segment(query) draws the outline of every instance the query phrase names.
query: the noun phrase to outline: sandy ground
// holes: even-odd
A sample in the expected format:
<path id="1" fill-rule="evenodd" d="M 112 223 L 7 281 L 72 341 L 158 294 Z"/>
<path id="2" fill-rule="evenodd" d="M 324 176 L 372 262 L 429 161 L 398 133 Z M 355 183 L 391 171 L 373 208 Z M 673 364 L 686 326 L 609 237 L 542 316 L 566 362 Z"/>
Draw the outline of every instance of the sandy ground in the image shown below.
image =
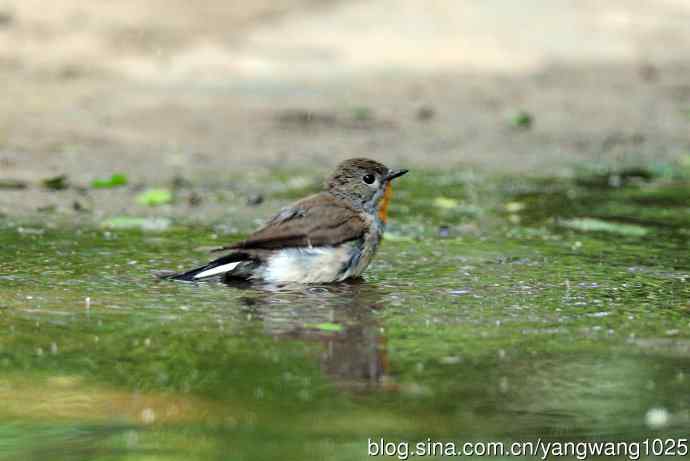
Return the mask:
<path id="1" fill-rule="evenodd" d="M 51 194 L 34 185 L 43 178 L 65 173 L 75 185 L 122 170 L 139 184 L 164 184 L 178 174 L 199 185 L 212 186 L 251 170 L 264 171 L 276 167 L 314 170 L 319 175 L 343 157 L 370 156 L 394 165 L 484 169 L 504 173 L 563 174 L 582 161 L 617 165 L 671 160 L 690 152 L 690 0 L 461 0 L 384 0 L 366 1 L 266 0 L 251 2 L 161 0 L 85 1 L 0 0 L 0 80 L 5 94 L 0 100 L 0 177 L 29 181 L 30 188 L 20 191 L 0 191 L 0 212 L 8 215 L 45 206 Z M 530 112 L 534 121 L 530 129 L 515 128 L 510 122 L 519 111 Z"/>

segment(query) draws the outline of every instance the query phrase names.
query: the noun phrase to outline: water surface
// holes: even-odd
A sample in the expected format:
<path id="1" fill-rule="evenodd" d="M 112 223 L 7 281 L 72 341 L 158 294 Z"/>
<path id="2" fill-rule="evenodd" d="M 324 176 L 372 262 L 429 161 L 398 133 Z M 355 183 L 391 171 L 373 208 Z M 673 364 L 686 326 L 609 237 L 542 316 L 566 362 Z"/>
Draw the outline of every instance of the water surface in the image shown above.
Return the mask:
<path id="1" fill-rule="evenodd" d="M 469 175 L 420 174 L 402 182 L 392 207 L 389 235 L 364 280 L 347 284 L 293 288 L 229 287 L 219 283 L 183 284 L 156 281 L 150 273 L 153 269 L 186 267 L 208 258 L 203 248 L 242 237 L 219 234 L 218 227 L 180 221 L 168 230 L 146 232 L 3 220 L 0 231 L 0 458 L 23 460 L 366 459 L 367 439 L 382 437 L 392 440 L 527 440 L 537 438 L 564 440 L 637 440 L 647 437 L 686 436 L 690 421 L 690 331 L 687 242 L 690 231 L 689 184 L 657 181 L 611 186 L 588 181 L 498 179 L 490 181 Z"/>

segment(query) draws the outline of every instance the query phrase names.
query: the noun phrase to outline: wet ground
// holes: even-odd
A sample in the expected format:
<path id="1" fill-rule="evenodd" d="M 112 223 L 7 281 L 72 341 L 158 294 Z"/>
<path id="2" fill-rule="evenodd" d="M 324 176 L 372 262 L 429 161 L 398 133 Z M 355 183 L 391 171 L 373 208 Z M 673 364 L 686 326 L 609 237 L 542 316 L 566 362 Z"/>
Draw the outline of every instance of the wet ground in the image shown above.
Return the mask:
<path id="1" fill-rule="evenodd" d="M 21 181 L 27 188 L 0 192 L 0 213 L 13 216 L 53 207 L 69 212 L 76 198 L 68 193 L 58 197 L 41 187 L 42 180 L 65 174 L 75 188 L 87 188 L 92 180 L 126 172 L 132 185 L 166 187 L 178 176 L 200 187 L 212 187 L 252 171 L 262 175 L 277 168 L 311 169 L 312 174 L 324 174 L 340 160 L 356 156 L 372 157 L 392 166 L 465 169 L 478 167 L 493 172 L 567 176 L 581 162 L 621 168 L 682 157 L 690 151 L 690 89 L 687 78 L 690 55 L 690 6 L 685 0 L 610 0 L 531 0 L 529 8 L 517 0 L 435 0 L 432 5 L 414 0 L 339 1 L 280 0 L 245 2 L 201 0 L 190 14 L 188 3 L 181 0 L 109 1 L 62 0 L 58 8 L 39 0 L 6 0 L 0 3 L 0 81 L 7 97 L 0 99 L 0 180 Z M 84 207 L 105 213 L 137 211 L 120 192 L 97 194 Z"/>
<path id="2" fill-rule="evenodd" d="M 207 259 L 206 249 L 239 238 L 254 225 L 252 219 L 315 187 L 308 180 L 271 192 L 262 206 L 246 208 L 234 228 L 220 215 L 216 225 L 195 226 L 192 217 L 178 216 L 162 227 L 144 226 L 147 230 L 90 226 L 74 227 L 50 218 L 2 221 L 0 232 L 0 396 L 0 458 L 26 460 L 366 459 L 367 439 L 384 436 L 391 440 L 578 440 L 638 440 L 648 437 L 686 437 L 690 416 L 690 330 L 687 245 L 690 232 L 688 181 L 685 169 L 585 174 L 570 180 L 483 176 L 477 173 L 413 172 L 400 181 L 391 210 L 391 224 L 379 255 L 361 281 L 348 284 L 267 290 L 260 287 L 231 287 L 214 283 L 194 285 L 156 281 L 150 274 L 153 269 L 186 267 Z"/>

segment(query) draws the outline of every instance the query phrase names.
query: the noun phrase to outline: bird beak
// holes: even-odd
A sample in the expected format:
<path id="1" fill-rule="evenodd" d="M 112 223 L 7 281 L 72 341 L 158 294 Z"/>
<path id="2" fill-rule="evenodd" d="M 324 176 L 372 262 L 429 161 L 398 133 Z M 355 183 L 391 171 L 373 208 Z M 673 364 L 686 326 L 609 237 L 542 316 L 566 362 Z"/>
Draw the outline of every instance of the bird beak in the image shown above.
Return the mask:
<path id="1" fill-rule="evenodd" d="M 397 178 L 405 174 L 410 170 L 404 169 L 400 169 L 396 170 L 391 170 L 386 177 L 386 181 L 389 181 L 393 179 Z"/>

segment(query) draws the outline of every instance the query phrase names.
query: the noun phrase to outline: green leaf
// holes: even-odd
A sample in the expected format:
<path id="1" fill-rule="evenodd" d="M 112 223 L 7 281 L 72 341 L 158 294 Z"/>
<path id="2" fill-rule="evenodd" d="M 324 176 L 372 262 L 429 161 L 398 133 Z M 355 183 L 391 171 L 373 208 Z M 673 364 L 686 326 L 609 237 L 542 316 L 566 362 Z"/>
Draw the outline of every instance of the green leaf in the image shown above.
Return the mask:
<path id="1" fill-rule="evenodd" d="M 169 190 L 165 189 L 149 189 L 136 196 L 136 202 L 141 205 L 153 206 L 157 206 L 166 204 L 171 203 L 173 198 L 172 194 Z"/>
<path id="2" fill-rule="evenodd" d="M 91 182 L 91 188 L 112 188 L 126 185 L 128 182 L 127 176 L 121 173 L 117 173 L 112 175 L 109 179 L 96 179 Z"/>
<path id="3" fill-rule="evenodd" d="M 520 111 L 514 115 L 511 120 L 511 123 L 514 128 L 523 129 L 528 129 L 532 127 L 534 120 L 533 116 L 529 113 L 525 111 Z"/>
<path id="4" fill-rule="evenodd" d="M 310 329 L 317 329 L 322 331 L 333 332 L 340 332 L 343 330 L 343 326 L 339 324 L 334 323 L 324 322 L 325 323 L 311 324 L 304 324 L 304 327 Z"/>

